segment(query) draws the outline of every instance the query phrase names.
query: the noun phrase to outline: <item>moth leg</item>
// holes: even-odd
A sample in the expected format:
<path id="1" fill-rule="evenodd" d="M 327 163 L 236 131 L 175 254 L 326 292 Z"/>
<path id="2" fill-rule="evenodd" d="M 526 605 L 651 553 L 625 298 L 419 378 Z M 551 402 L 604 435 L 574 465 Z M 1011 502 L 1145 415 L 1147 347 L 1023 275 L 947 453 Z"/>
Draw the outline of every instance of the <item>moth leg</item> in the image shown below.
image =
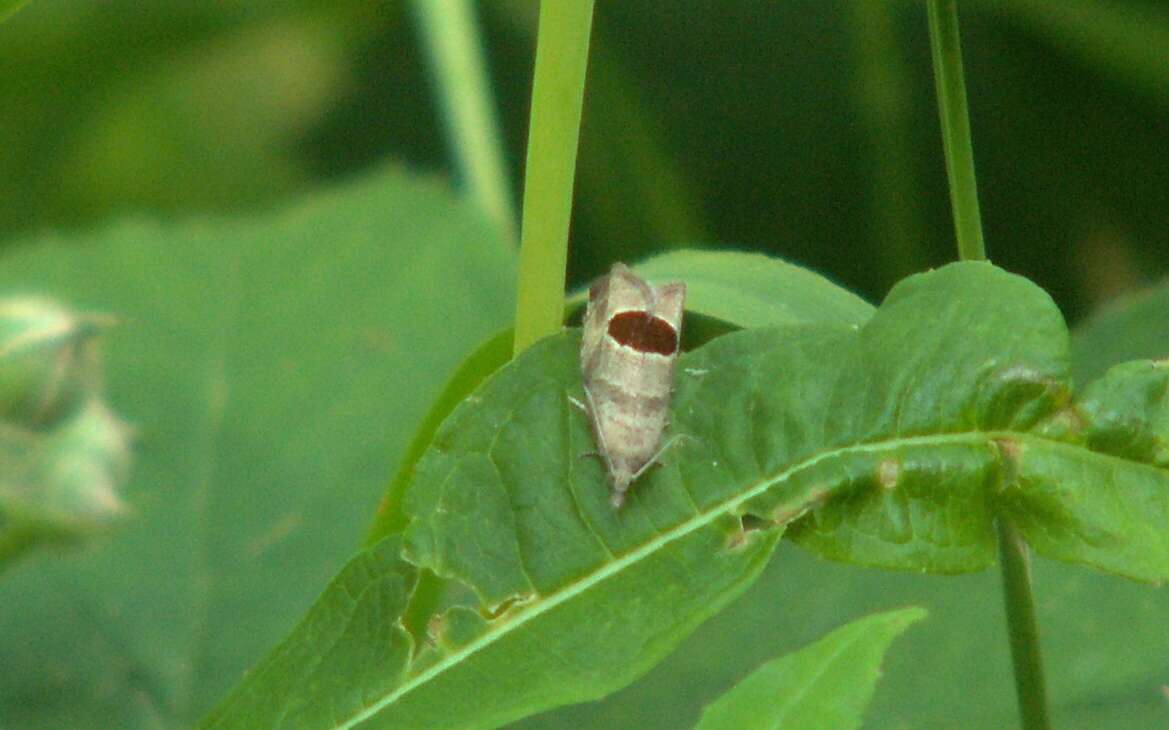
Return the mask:
<path id="1" fill-rule="evenodd" d="M 570 395 L 567 395 L 567 399 L 569 403 L 577 408 L 583 412 L 588 413 L 588 409 L 586 405 L 582 402 L 576 398 Z"/>
<path id="2" fill-rule="evenodd" d="M 578 459 L 595 458 L 600 458 L 606 469 L 609 470 L 609 463 L 603 452 L 603 434 L 598 433 L 596 428 L 591 428 L 597 441 L 602 442 L 598 444 L 598 450 L 584 452 L 578 455 Z M 587 389 L 585 389 L 587 404 L 570 395 L 566 396 L 569 402 L 588 416 L 591 422 L 592 412 L 591 408 L 592 400 L 591 395 Z"/>
<path id="3" fill-rule="evenodd" d="M 589 452 L 589 454 L 595 454 L 600 457 L 605 467 L 607 473 L 611 475 L 613 470 L 608 454 L 609 453 L 603 431 L 599 428 L 595 427 L 595 416 L 596 410 L 594 401 L 590 390 L 586 387 L 584 391 L 586 398 L 586 412 L 590 418 L 591 431 L 593 432 L 597 448 L 596 452 Z M 588 454 L 582 454 L 583 457 Z"/>
<path id="4" fill-rule="evenodd" d="M 631 483 L 637 479 L 652 467 L 661 465 L 660 458 L 664 455 L 666 451 L 684 441 L 691 440 L 696 440 L 695 437 L 685 434 L 673 434 L 657 451 L 631 478 Z"/>
<path id="5" fill-rule="evenodd" d="M 570 395 L 566 395 L 567 399 L 570 403 L 572 405 L 587 415 L 590 413 L 588 408 L 585 403 Z M 582 452 L 578 457 L 581 459 L 593 457 L 601 457 L 601 453 L 597 451 Z"/>

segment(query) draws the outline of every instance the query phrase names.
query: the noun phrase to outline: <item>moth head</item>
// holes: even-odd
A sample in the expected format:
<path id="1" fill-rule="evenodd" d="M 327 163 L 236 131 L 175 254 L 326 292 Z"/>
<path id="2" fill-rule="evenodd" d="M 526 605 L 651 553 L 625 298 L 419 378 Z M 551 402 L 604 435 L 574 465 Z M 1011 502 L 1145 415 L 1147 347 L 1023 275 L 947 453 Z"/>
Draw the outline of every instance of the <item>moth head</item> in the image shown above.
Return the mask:
<path id="1" fill-rule="evenodd" d="M 591 288 L 585 320 L 585 333 L 582 342 L 582 355 L 592 354 L 606 335 L 618 344 L 645 354 L 673 356 L 678 350 L 686 286 L 679 282 L 665 284 L 659 287 L 652 286 L 623 264 L 617 263 L 608 275 L 598 280 Z"/>

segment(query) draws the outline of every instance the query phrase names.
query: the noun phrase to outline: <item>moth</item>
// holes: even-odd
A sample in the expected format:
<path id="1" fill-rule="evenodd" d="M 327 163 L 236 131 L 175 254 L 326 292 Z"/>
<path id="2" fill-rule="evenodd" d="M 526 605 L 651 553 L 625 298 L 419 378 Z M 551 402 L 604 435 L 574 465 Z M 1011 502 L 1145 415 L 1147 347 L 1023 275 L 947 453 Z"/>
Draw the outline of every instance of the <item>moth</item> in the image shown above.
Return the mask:
<path id="1" fill-rule="evenodd" d="M 662 436 L 667 426 L 682 324 L 685 283 L 673 282 L 654 287 L 636 275 L 625 265 L 618 263 L 591 287 L 584 321 L 580 355 L 587 412 L 598 453 L 604 463 L 611 483 L 611 501 L 614 507 L 622 506 L 629 486 L 660 458 Z"/>

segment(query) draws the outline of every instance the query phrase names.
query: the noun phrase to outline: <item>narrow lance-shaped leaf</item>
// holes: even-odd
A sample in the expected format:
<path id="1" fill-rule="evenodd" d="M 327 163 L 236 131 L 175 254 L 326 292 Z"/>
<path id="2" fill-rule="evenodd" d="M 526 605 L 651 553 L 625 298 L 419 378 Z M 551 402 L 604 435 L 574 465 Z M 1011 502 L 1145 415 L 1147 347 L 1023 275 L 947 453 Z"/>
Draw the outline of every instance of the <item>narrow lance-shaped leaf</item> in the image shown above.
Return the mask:
<path id="1" fill-rule="evenodd" d="M 809 646 L 766 663 L 706 708 L 695 730 L 849 730 L 860 727 L 863 714 L 871 698 L 881 671 L 884 655 L 892 641 L 911 625 L 926 615 L 921 608 L 907 608 L 866 617 L 839 628 Z"/>
<path id="2" fill-rule="evenodd" d="M 986 264 L 964 263 L 913 277 L 900 284 L 866 325 L 761 328 L 724 336 L 681 358 L 671 430 L 689 436 L 632 488 L 625 508 L 612 510 L 601 464 L 580 456 L 593 448 L 585 419 L 569 402 L 580 397 L 576 333 L 547 339 L 499 372 L 452 413 L 419 466 L 405 499 L 409 522 L 394 560 L 385 556 L 397 543 L 377 545 L 378 563 L 446 582 L 445 605 L 421 614 L 343 583 L 327 590 L 310 620 L 287 640 L 205 724 L 217 728 L 265 725 L 307 727 L 490 727 L 550 707 L 599 697 L 631 682 L 754 579 L 789 521 L 802 543 L 834 559 L 934 572 L 983 569 L 993 558 L 993 518 L 1005 506 L 1027 532 L 1058 534 L 1066 516 L 1029 496 L 1053 500 L 1074 515 L 1081 492 L 1100 486 L 1047 466 L 1052 459 L 1071 464 L 1103 460 L 1125 477 L 1105 486 L 1118 499 L 1165 489 L 1169 476 L 1157 467 L 1089 448 L 1070 413 L 1066 329 L 1050 298 L 1030 283 Z M 1093 553 L 1077 548 L 1085 536 L 1071 531 L 1059 545 L 1035 543 L 1048 554 L 1151 580 L 1169 574 L 1164 562 L 1125 562 L 1142 544 L 1155 556 L 1166 538 L 1143 526 L 1148 515 L 1111 515 L 1095 526 Z M 376 669 L 360 654 L 349 671 L 331 635 L 344 634 L 349 647 L 371 614 L 392 622 L 398 635 L 411 637 L 415 649 Z M 295 657 L 329 655 L 331 675 L 312 675 Z M 1000 495 L 1007 488 L 1026 497 L 1016 501 Z M 1047 485 L 1059 483 L 1063 492 L 1048 497 Z"/>

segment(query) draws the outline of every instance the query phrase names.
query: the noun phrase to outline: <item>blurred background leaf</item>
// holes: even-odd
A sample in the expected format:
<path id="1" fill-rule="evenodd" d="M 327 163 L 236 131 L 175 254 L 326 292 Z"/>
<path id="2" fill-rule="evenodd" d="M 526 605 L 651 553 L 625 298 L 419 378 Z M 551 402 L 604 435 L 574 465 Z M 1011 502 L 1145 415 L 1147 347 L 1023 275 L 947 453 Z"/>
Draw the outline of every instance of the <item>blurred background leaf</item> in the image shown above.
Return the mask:
<path id="1" fill-rule="evenodd" d="M 111 537 L 64 554 L 42 551 L 9 568 L 0 581 L 0 658 L 8 671 L 0 672 L 0 716 L 11 727 L 189 727 L 284 635 L 357 546 L 384 484 L 443 380 L 471 346 L 509 320 L 515 266 L 486 221 L 450 196 L 442 183 L 390 171 L 313 198 L 311 202 L 246 221 L 201 220 L 170 226 L 128 221 L 82 237 L 27 241 L 8 255 L 0 280 L 0 291 L 36 286 L 79 307 L 115 313 L 122 323 L 108 334 L 108 399 L 138 432 L 136 459 L 124 496 L 134 513 Z"/>
<path id="2" fill-rule="evenodd" d="M 675 246 L 729 241 L 817 269 L 875 302 L 897 277 L 952 259 L 954 248 L 921 3 L 800 0 L 767 6 L 736 0 L 717 4 L 600 3 L 597 7 L 582 138 L 570 279 L 577 285 L 604 271 L 614 259 L 632 260 Z M 364 0 L 189 4 L 37 0 L 0 26 L 0 240 L 30 228 L 85 225 L 121 211 L 246 210 L 390 158 L 424 169 L 453 170 L 413 16 L 401 0 Z M 1074 321 L 1098 301 L 1169 270 L 1169 156 L 1153 152 L 1169 148 L 1169 67 L 1162 62 L 1169 14 L 1161 0 L 968 0 L 961 5 L 974 138 L 991 258 L 1047 287 Z M 513 191 L 519 192 L 537 7 L 535 0 L 486 0 L 476 5 L 507 144 Z"/>
<path id="3" fill-rule="evenodd" d="M 21 7 L 29 1 L 27 0 L 0 0 L 0 21 L 2 21 L 14 13 Z"/>
<path id="4" fill-rule="evenodd" d="M 742 598 L 701 627 L 670 658 L 637 683 L 601 702 L 562 709 L 514 724 L 524 729 L 635 727 L 653 730 L 693 726 L 702 708 L 766 660 L 808 644 L 847 620 L 911 603 L 928 609 L 931 618 L 901 638 L 890 653 L 863 726 L 878 730 L 953 727 L 993 730 L 1016 726 L 1017 717 L 1000 592 L 997 571 L 942 578 L 865 569 L 825 562 L 784 540 L 761 577 Z M 1071 729 L 1161 727 L 1169 713 L 1161 687 L 1169 670 L 1169 641 L 1163 629 L 1169 608 L 1167 592 L 1038 559 L 1035 565 L 1039 615 L 1056 727 Z"/>
<path id="5" fill-rule="evenodd" d="M 583 127 L 569 280 L 579 286 L 617 260 L 635 260 L 665 248 L 721 241 L 807 265 L 876 303 L 899 276 L 953 259 L 954 247 L 922 5 L 916 1 L 797 0 L 768 4 L 731 0 L 719 3 L 598 3 Z M 127 210 L 165 216 L 264 210 L 285 198 L 393 161 L 447 176 L 452 169 L 417 32 L 402 0 L 230 0 L 219 4 L 34 1 L 0 26 L 0 240 L 13 249 L 32 245 L 34 231 L 98 227 Z M 1162 0 L 964 0 L 961 15 L 974 140 L 990 258 L 1046 287 L 1073 322 L 1113 295 L 1169 274 L 1169 66 L 1164 63 L 1169 14 Z M 1000 727 L 1014 720 L 1009 665 L 1002 627 L 997 575 L 928 578 L 828 565 L 785 543 L 759 584 L 641 682 L 607 701 L 529 720 L 523 726 L 613 726 L 644 719 L 646 728 L 687 726 L 702 706 L 759 663 L 864 613 L 915 602 L 934 617 L 896 647 L 868 719 L 875 729 L 931 726 Z M 1048 667 L 1061 728 L 1158 726 L 1169 714 L 1160 688 L 1169 672 L 1167 593 L 1038 561 L 1037 582 Z M 111 605 L 86 603 L 47 560 L 22 568 L 21 596 L 37 597 L 57 626 L 87 628 L 85 643 L 66 633 L 54 657 L 71 648 L 71 662 L 42 667 L 55 686 L 86 670 L 134 680 L 134 706 L 102 685 L 64 700 L 23 687 L 25 703 L 103 698 L 107 707 L 153 709 L 158 678 L 121 659 L 105 666 L 112 646 L 150 647 L 154 634 L 125 635 L 131 616 L 109 626 L 101 618 Z M 477 5 L 511 164 L 513 193 L 519 190 L 534 40 L 536 0 L 485 0 Z M 367 497 L 344 502 L 351 530 L 330 536 L 319 581 L 282 581 L 268 593 L 292 592 L 288 605 L 304 606 L 358 538 L 398 451 L 386 446 L 372 465 Z M 1142 317 L 1097 338 L 1087 326 L 1075 341 L 1078 380 L 1127 354 L 1162 355 Z M 188 666 L 167 656 L 158 660 L 196 707 L 213 689 L 190 684 Z M 367 210 L 368 236 L 392 237 L 395 227 Z M 108 234 L 58 239 L 64 247 L 101 247 Z M 19 630 L 7 599 L 0 613 L 4 638 Z M 4 643 L 2 663 L 41 661 Z M 386 416 L 401 445 L 414 424 Z M 72 281 L 130 275 L 77 269 Z M 7 261 L 7 275 L 35 285 L 27 269 Z M 176 256 L 192 243 L 167 234 Z M 420 393 L 411 417 L 421 416 L 428 396 Z M 451 351 L 452 368 L 474 337 Z M 114 403 L 142 423 L 132 403 Z M 175 564 L 157 558 L 164 580 Z M 317 253 L 299 249 L 307 267 Z"/>
<path id="6" fill-rule="evenodd" d="M 1165 359 L 1169 354 L 1169 281 L 1157 285 L 1129 292 L 1110 302 L 1080 324 L 1073 339 L 1073 360 L 1075 381 L 1082 385 L 1100 376 L 1111 366 L 1124 361 L 1140 359 Z"/>
<path id="7" fill-rule="evenodd" d="M 787 730 L 850 730 L 860 727 L 862 717 L 881 672 L 884 655 L 891 642 L 910 625 L 926 615 L 922 609 L 913 607 L 865 617 L 837 629 L 813 644 L 765 663 L 706 708 L 696 730 L 772 730 L 783 727 Z"/>

